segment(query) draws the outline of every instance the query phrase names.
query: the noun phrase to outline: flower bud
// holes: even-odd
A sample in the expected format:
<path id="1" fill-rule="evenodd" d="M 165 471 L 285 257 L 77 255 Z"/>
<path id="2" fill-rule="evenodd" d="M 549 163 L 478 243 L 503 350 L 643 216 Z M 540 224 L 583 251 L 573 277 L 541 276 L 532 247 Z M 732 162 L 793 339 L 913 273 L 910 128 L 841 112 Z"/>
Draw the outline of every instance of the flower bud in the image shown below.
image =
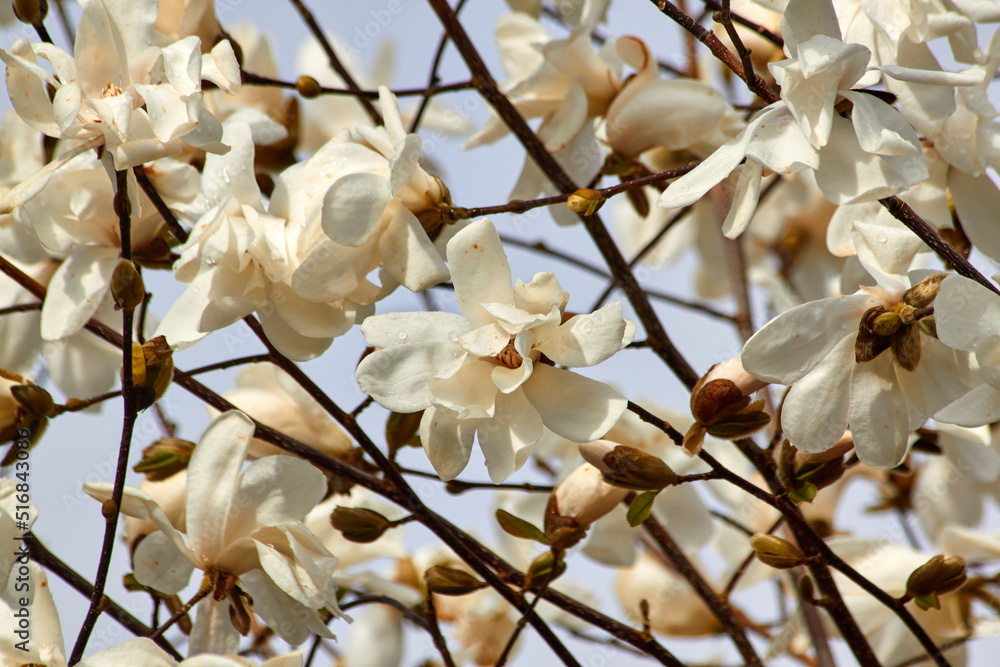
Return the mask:
<path id="1" fill-rule="evenodd" d="M 902 299 L 903 302 L 915 308 L 926 308 L 932 304 L 940 290 L 941 283 L 948 274 L 938 273 L 925 278 L 904 292 Z"/>
<path id="2" fill-rule="evenodd" d="M 51 397 L 46 390 L 25 380 L 19 375 L 0 369 L 0 444 L 15 441 L 0 464 L 6 466 L 15 462 L 18 452 L 35 444 L 47 427 L 49 417 L 55 415 L 56 407 Z"/>
<path id="3" fill-rule="evenodd" d="M 424 577 L 427 587 L 430 592 L 442 595 L 455 596 L 465 595 L 486 587 L 486 584 L 467 572 L 453 568 L 440 565 L 434 565 L 425 572 Z"/>
<path id="4" fill-rule="evenodd" d="M 548 551 L 537 557 L 531 564 L 526 573 L 524 590 L 537 590 L 548 586 L 565 571 L 566 565 L 561 555 Z"/>
<path id="5" fill-rule="evenodd" d="M 307 75 L 300 75 L 296 81 L 296 90 L 303 98 L 310 99 L 317 97 L 321 94 L 322 90 L 320 85 L 314 77 Z"/>
<path id="6" fill-rule="evenodd" d="M 920 333 L 918 328 L 913 326 L 905 326 L 891 338 L 890 346 L 894 356 L 901 367 L 908 371 L 913 371 L 917 366 L 921 357 L 921 346 Z"/>
<path id="7" fill-rule="evenodd" d="M 896 333 L 903 323 L 899 313 L 893 311 L 889 311 L 880 314 L 873 319 L 871 330 L 878 335 L 883 336 L 890 336 Z"/>
<path id="8" fill-rule="evenodd" d="M 865 312 L 860 320 L 858 333 L 855 344 L 855 357 L 856 363 L 871 361 L 890 346 L 890 341 L 889 337 L 881 335 L 875 332 L 875 322 L 879 317 L 887 312 L 885 308 L 878 305 Z"/>
<path id="9" fill-rule="evenodd" d="M 940 603 L 937 596 L 956 590 L 967 580 L 966 565 L 965 560 L 959 556 L 944 557 L 943 555 L 936 555 L 912 572 L 907 581 L 906 588 L 906 593 L 914 598 L 918 607 L 924 610 L 931 608 L 940 609 Z"/>
<path id="10" fill-rule="evenodd" d="M 18 20 L 26 24 L 37 26 L 42 24 L 48 10 L 48 4 L 47 0 L 13 0 L 13 11 Z"/>
<path id="11" fill-rule="evenodd" d="M 572 518 L 582 527 L 588 526 L 610 512 L 619 505 L 627 494 L 627 490 L 610 484 L 604 481 L 602 472 L 589 463 L 584 463 L 558 485 L 552 495 L 551 507 L 558 515 Z M 546 525 L 547 532 L 549 520 L 547 512 Z"/>
<path id="12" fill-rule="evenodd" d="M 569 210 L 575 213 L 588 216 L 597 212 L 603 205 L 606 200 L 605 195 L 598 191 L 587 188 L 580 188 L 568 197 L 567 202 L 567 206 Z"/>
<path id="13" fill-rule="evenodd" d="M 117 308 L 132 313 L 142 302 L 145 296 L 143 279 L 131 261 L 124 259 L 120 259 L 114 270 L 111 279 L 111 291 Z"/>
<path id="14" fill-rule="evenodd" d="M 167 437 L 156 441 L 144 449 L 141 461 L 133 467 L 133 471 L 145 474 L 148 481 L 162 481 L 187 468 L 188 463 L 195 446 L 194 442 L 177 438 Z"/>
<path id="15" fill-rule="evenodd" d="M 584 459 L 596 467 L 603 475 L 604 481 L 611 485 L 634 490 L 659 490 L 676 483 L 678 477 L 670 467 L 660 459 L 635 448 L 616 444 L 610 441 L 600 440 L 580 446 L 580 452 Z"/>
<path id="16" fill-rule="evenodd" d="M 331 514 L 330 521 L 334 528 L 341 532 L 347 540 L 359 543 L 370 543 L 378 539 L 393 525 L 391 521 L 376 511 L 364 508 L 352 508 L 337 506 Z"/>
<path id="17" fill-rule="evenodd" d="M 173 373 L 172 350 L 163 336 L 158 336 L 141 344 L 133 341 L 132 354 L 132 377 L 136 402 L 136 408 L 139 412 L 149 407 L 162 397 L 171 382 Z"/>
<path id="18" fill-rule="evenodd" d="M 789 541 L 772 535 L 762 534 L 756 534 L 749 538 L 749 542 L 759 560 L 767 565 L 779 569 L 788 569 L 803 564 L 806 558 L 800 549 Z"/>

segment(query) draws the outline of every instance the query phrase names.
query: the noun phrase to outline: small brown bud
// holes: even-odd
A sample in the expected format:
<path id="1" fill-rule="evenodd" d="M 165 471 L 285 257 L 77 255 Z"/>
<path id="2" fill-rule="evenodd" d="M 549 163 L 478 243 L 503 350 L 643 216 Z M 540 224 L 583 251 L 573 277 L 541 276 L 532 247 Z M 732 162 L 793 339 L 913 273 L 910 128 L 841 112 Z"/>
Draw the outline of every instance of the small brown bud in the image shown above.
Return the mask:
<path id="1" fill-rule="evenodd" d="M 320 95 L 322 91 L 321 87 L 317 80 L 313 77 L 308 75 L 300 75 L 296 81 L 296 89 L 299 95 L 307 99 L 311 99 Z"/>
<path id="2" fill-rule="evenodd" d="M 141 461 L 133 467 L 134 472 L 145 473 L 148 481 L 162 481 L 187 468 L 188 463 L 195 447 L 195 443 L 190 441 L 177 438 L 168 437 L 156 441 L 144 449 Z"/>
<path id="3" fill-rule="evenodd" d="M 900 314 L 894 311 L 890 311 L 879 314 L 872 323 L 872 331 L 876 334 L 882 336 L 890 336 L 896 333 L 902 323 Z"/>
<path id="4" fill-rule="evenodd" d="M 132 372 L 137 410 L 144 410 L 152 405 L 163 396 L 173 378 L 173 371 L 172 350 L 163 336 L 157 336 L 140 345 L 138 342 L 133 342 L 132 355 Z"/>
<path id="5" fill-rule="evenodd" d="M 914 326 L 905 326 L 891 338 L 891 349 L 899 365 L 906 370 L 912 372 L 917 366 L 921 357 L 921 343 L 919 329 Z"/>
<path id="6" fill-rule="evenodd" d="M 877 306 L 866 311 L 860 320 L 858 333 L 855 344 L 855 357 L 857 364 L 873 360 L 882 352 L 890 347 L 890 338 L 875 333 L 874 328 L 875 319 L 887 312 L 882 306 Z"/>
<path id="7" fill-rule="evenodd" d="M 940 290 L 941 281 L 948 275 L 943 273 L 938 273 L 925 278 L 904 292 L 902 299 L 905 303 L 916 308 L 926 308 L 932 304 Z"/>
<path id="8" fill-rule="evenodd" d="M 540 555 L 532 562 L 527 571 L 524 586 L 525 590 L 537 590 L 547 586 L 565 571 L 566 566 L 561 554 L 554 554 L 551 550 Z"/>
<path id="9" fill-rule="evenodd" d="M 13 8 L 16 18 L 23 23 L 34 26 L 42 25 L 48 10 L 48 4 L 47 0 L 13 0 Z"/>
<path id="10" fill-rule="evenodd" d="M 912 572 L 907 581 L 906 588 L 906 593 L 915 598 L 928 598 L 953 591 L 960 587 L 967 580 L 966 565 L 965 560 L 959 556 L 944 557 L 943 555 L 936 555 Z M 940 607 L 932 603 L 928 606 Z"/>
<path id="11" fill-rule="evenodd" d="M 30 382 L 20 385 L 15 385 L 10 387 L 10 392 L 13 397 L 25 410 L 30 415 L 35 418 L 43 418 L 51 415 L 54 408 L 54 402 L 50 394 L 43 388 Z"/>
<path id="12" fill-rule="evenodd" d="M 738 411 L 750 403 L 749 397 L 744 395 L 737 385 L 728 379 L 717 379 L 705 383 L 696 394 L 692 394 L 691 404 L 692 414 L 699 423 L 706 424 L 713 424 L 722 416 Z"/>
<path id="13" fill-rule="evenodd" d="M 392 522 L 376 511 L 364 508 L 352 508 L 337 506 L 331 514 L 330 520 L 333 527 L 342 533 L 345 539 L 359 543 L 370 543 L 381 537 L 385 531 L 392 527 Z"/>
<path id="14" fill-rule="evenodd" d="M 102 514 L 106 521 L 111 521 L 114 517 L 118 515 L 118 505 L 111 499 L 103 501 L 101 510 Z"/>
<path id="15" fill-rule="evenodd" d="M 114 270 L 111 279 L 111 291 L 117 308 L 132 313 L 142 302 L 145 296 L 143 279 L 131 261 L 124 259 L 120 259 Z"/>
<path id="16" fill-rule="evenodd" d="M 424 577 L 428 590 L 433 593 L 451 596 L 461 596 L 486 587 L 486 584 L 467 572 L 453 568 L 440 565 L 434 565 L 425 572 Z"/>
<path id="17" fill-rule="evenodd" d="M 250 633 L 253 610 L 252 608 L 253 602 L 252 598 L 237 587 L 234 586 L 231 590 L 229 595 L 231 603 L 229 607 L 229 614 L 231 623 L 240 635 L 246 636 Z"/>
<path id="18" fill-rule="evenodd" d="M 635 448 L 619 445 L 603 457 L 604 469 L 601 469 L 604 475 L 604 480 L 613 485 L 632 490 L 659 490 L 677 483 L 678 476 L 669 466 L 660 459 Z"/>
<path id="19" fill-rule="evenodd" d="M 806 558 L 800 549 L 789 541 L 772 535 L 762 534 L 756 534 L 748 539 L 759 561 L 777 569 L 788 569 L 803 564 Z"/>
<path id="20" fill-rule="evenodd" d="M 581 188 L 571 194 L 567 200 L 567 206 L 572 212 L 587 216 L 592 215 L 600 209 L 606 200 L 605 195 L 598 191 L 587 188 Z"/>

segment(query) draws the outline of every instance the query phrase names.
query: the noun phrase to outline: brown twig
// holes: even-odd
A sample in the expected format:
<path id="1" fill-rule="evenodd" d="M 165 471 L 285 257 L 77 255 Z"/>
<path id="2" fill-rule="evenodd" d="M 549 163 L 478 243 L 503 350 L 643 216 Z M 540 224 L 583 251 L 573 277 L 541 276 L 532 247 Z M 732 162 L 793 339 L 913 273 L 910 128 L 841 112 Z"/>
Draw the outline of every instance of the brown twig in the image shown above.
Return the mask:
<path id="1" fill-rule="evenodd" d="M 133 379 L 132 346 L 134 312 L 129 308 L 122 308 L 122 391 L 124 415 L 115 476 L 111 499 L 101 508 L 106 521 L 104 538 L 89 608 L 71 654 L 69 664 L 74 665 L 81 660 L 89 638 L 104 607 L 104 591 L 111 562 L 124 488 L 125 477 L 128 471 L 128 459 L 137 413 Z M 117 171 L 116 209 L 118 213 L 122 260 L 131 261 L 131 210 L 127 190 L 128 179 L 126 171 Z"/>

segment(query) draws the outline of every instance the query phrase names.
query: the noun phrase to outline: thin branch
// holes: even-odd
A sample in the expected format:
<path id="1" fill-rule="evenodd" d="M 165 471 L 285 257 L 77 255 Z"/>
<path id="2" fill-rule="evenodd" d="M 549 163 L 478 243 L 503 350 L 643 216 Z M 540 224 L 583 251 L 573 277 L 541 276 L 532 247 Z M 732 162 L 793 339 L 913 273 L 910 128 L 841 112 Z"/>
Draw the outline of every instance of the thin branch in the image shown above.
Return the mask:
<path id="1" fill-rule="evenodd" d="M 133 173 L 140 187 L 150 200 L 163 219 L 171 233 L 179 242 L 184 243 L 188 240 L 190 232 L 183 227 L 176 216 L 170 209 L 149 178 L 143 165 L 138 165 L 133 168 Z"/>
<path id="2" fill-rule="evenodd" d="M 424 114 L 429 105 L 432 95 L 431 91 L 439 82 L 438 72 L 446 46 L 449 40 L 448 32 L 444 31 L 441 36 L 437 47 L 433 56 L 427 87 L 427 92 L 423 96 L 410 124 L 409 131 L 411 134 L 418 130 Z M 455 8 L 456 14 L 461 12 L 466 0 L 459 0 Z M 470 88 L 473 83 L 469 81 Z"/>
<path id="3" fill-rule="evenodd" d="M 163 635 L 164 632 L 171 627 L 188 613 L 197 603 L 208 595 L 213 592 L 213 586 L 202 586 L 196 594 L 176 612 L 163 624 L 154 630 L 149 636 L 150 639 L 155 639 Z"/>
<path id="4" fill-rule="evenodd" d="M 360 92 L 360 88 L 354 79 L 341 62 L 322 29 L 311 12 L 301 0 L 290 0 L 324 51 L 331 67 L 345 83 L 348 89 L 356 94 Z M 381 125 L 384 121 L 369 98 L 359 95 L 358 99 L 375 125 Z"/>
<path id="5" fill-rule="evenodd" d="M 41 309 L 43 305 L 41 302 L 35 302 L 33 303 L 15 304 L 4 308 L 0 308 L 0 317 L 6 315 L 15 313 L 35 311 Z"/>
<path id="6" fill-rule="evenodd" d="M 473 82 L 467 80 L 446 84 L 434 85 L 423 88 L 390 89 L 396 97 L 408 97 L 423 96 L 432 97 L 440 93 L 453 92 L 474 88 Z M 293 90 L 297 90 L 297 84 L 294 82 L 256 74 L 241 69 L 241 74 L 244 85 L 253 85 Z M 361 100 L 377 100 L 380 93 L 376 90 L 343 88 L 320 86 L 318 90 L 320 95 L 340 95 L 356 97 Z"/>
<path id="7" fill-rule="evenodd" d="M 104 590 L 109 572 L 124 489 L 125 478 L 128 471 L 129 454 L 133 432 L 137 416 L 137 407 L 134 389 L 132 355 L 132 341 L 134 321 L 134 312 L 129 308 L 122 308 L 122 391 L 124 416 L 116 471 L 111 499 L 101 507 L 106 521 L 104 538 L 89 608 L 71 654 L 69 664 L 74 665 L 82 659 L 87 643 L 101 613 L 106 605 L 104 601 Z M 128 180 L 126 171 L 116 171 L 117 191 L 115 196 L 121 242 L 122 260 L 131 261 L 131 210 L 127 190 Z"/>
<path id="8" fill-rule="evenodd" d="M 762 25 L 736 13 L 730 11 L 730 15 L 733 22 L 742 25 L 756 33 L 779 48 L 783 48 L 784 42 L 782 37 Z M 713 10 L 722 10 L 722 6 L 714 0 L 704 0 L 706 8 Z"/>
<path id="9" fill-rule="evenodd" d="M 730 603 L 716 592 L 692 563 L 658 520 L 652 514 L 644 521 L 644 526 L 656 544 L 684 579 L 688 582 L 709 608 L 729 635 L 747 666 L 764 666 L 748 638 L 744 628 Z M 631 503 L 636 494 L 631 493 L 625 498 L 625 503 Z"/>
<path id="10" fill-rule="evenodd" d="M 437 615 L 433 600 L 433 594 L 428 594 L 426 601 L 426 623 L 433 642 L 443 660 L 445 667 L 455 667 L 455 662 L 448 648 L 447 643 L 442 633 L 438 622 Z"/>

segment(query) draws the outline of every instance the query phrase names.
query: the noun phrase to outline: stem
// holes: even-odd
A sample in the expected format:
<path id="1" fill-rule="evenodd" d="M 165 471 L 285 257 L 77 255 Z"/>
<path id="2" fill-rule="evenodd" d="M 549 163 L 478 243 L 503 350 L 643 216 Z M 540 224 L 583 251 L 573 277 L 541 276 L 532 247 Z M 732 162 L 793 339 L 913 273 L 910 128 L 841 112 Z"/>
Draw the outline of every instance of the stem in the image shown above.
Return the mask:
<path id="1" fill-rule="evenodd" d="M 153 204 L 173 236 L 183 244 L 188 240 L 190 232 L 183 227 L 176 216 L 170 209 L 149 178 L 144 166 L 139 165 L 132 168 L 137 183 Z"/>
<path id="2" fill-rule="evenodd" d="M 440 629 L 438 622 L 437 615 L 433 600 L 433 594 L 428 594 L 426 602 L 426 623 L 433 642 L 441 656 L 444 663 L 445 667 L 455 667 L 454 659 L 451 655 L 444 637 Z"/>
<path id="3" fill-rule="evenodd" d="M 39 301 L 34 303 L 16 304 L 4 308 L 0 308 L 0 316 L 16 313 L 33 311 L 41 309 L 43 304 Z"/>
<path id="4" fill-rule="evenodd" d="M 747 666 L 764 666 L 749 640 L 744 628 L 729 602 L 717 593 L 691 562 L 665 529 L 654 516 L 650 515 L 643 524 L 652 538 L 681 576 L 688 582 L 717 618 L 735 645 Z M 626 496 L 625 502 L 630 504 L 636 494 L 632 493 Z"/>
<path id="5" fill-rule="evenodd" d="M 113 490 L 110 505 L 106 503 L 102 508 L 106 521 L 105 531 L 98 568 L 87 614 L 71 654 L 69 664 L 74 665 L 81 660 L 88 641 L 104 606 L 104 591 L 110 566 L 128 466 L 129 452 L 137 413 L 134 393 L 132 357 L 133 311 L 125 307 L 122 311 L 122 373 L 123 423 Z M 116 199 L 123 260 L 131 261 L 131 213 L 127 190 L 127 171 L 116 171 L 117 186 Z"/>
<path id="6" fill-rule="evenodd" d="M 423 96 L 410 124 L 408 132 L 413 133 L 417 131 L 432 96 L 431 90 L 437 85 L 439 80 L 438 72 L 445 48 L 449 40 L 448 34 L 445 30 L 440 39 L 432 60 L 431 70 L 428 78 L 427 91 Z M 459 0 L 455 8 L 455 12 L 459 13 L 467 0 Z M 469 85 L 472 85 L 470 80 Z"/>
<path id="7" fill-rule="evenodd" d="M 432 97 L 440 93 L 468 90 L 474 87 L 471 81 L 467 80 L 441 85 L 433 85 L 423 88 L 389 89 L 397 97 L 404 97 L 425 96 Z M 244 85 L 256 85 L 266 87 L 273 87 L 292 90 L 297 90 L 297 83 L 240 70 Z M 320 95 L 342 95 L 355 97 L 361 100 L 377 100 L 380 94 L 378 90 L 340 88 L 320 86 L 319 91 Z"/>
<path id="8" fill-rule="evenodd" d="M 340 77 L 352 93 L 357 95 L 361 89 L 339 59 L 322 29 L 311 12 L 301 0 L 290 0 L 324 51 L 332 68 Z M 374 124 L 379 125 L 383 124 L 383 119 L 368 97 L 358 96 L 360 102 Z"/>
<path id="9" fill-rule="evenodd" d="M 202 586 L 196 594 L 175 613 L 163 624 L 150 634 L 149 638 L 154 640 L 162 635 L 168 629 L 186 615 L 197 603 L 208 595 L 213 592 L 213 586 Z"/>

